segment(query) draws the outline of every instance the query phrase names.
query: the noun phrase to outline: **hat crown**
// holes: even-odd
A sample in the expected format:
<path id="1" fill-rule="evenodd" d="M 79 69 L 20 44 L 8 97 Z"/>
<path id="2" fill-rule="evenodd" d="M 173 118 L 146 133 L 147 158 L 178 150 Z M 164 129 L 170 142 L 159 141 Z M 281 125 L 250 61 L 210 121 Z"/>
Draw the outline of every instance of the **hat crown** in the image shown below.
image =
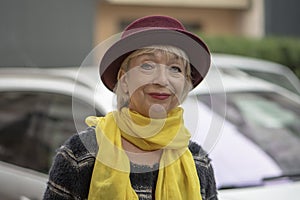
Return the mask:
<path id="1" fill-rule="evenodd" d="M 123 38 L 133 33 L 134 33 L 148 29 L 161 29 L 180 30 L 186 30 L 182 23 L 179 21 L 173 18 L 166 16 L 161 16 L 157 15 L 159 16 L 149 16 L 138 19 L 134 21 L 126 27 L 122 35 L 122 39 Z"/>

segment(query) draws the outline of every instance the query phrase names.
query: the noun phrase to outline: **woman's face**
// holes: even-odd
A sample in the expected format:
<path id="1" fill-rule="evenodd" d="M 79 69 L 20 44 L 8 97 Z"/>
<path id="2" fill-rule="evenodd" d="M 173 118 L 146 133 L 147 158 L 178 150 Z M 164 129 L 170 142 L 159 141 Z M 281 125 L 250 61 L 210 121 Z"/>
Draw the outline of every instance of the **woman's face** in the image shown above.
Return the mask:
<path id="1" fill-rule="evenodd" d="M 129 108 L 145 116 L 155 118 L 160 118 L 165 117 L 168 112 L 180 104 L 183 96 L 186 82 L 186 69 L 181 58 L 172 54 L 167 54 L 160 51 L 155 51 L 154 53 L 144 54 L 138 56 L 131 59 L 129 63 L 129 68 L 122 80 L 122 88 L 130 95 Z"/>

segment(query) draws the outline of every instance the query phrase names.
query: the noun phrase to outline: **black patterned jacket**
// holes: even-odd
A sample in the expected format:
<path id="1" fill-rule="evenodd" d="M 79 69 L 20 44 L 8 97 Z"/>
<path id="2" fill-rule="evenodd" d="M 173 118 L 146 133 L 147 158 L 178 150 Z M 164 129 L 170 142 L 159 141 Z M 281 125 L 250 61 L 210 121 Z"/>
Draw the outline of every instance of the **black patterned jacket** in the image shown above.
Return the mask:
<path id="1" fill-rule="evenodd" d="M 65 142 L 65 144 L 58 149 L 56 156 L 49 173 L 49 178 L 47 188 L 44 194 L 44 200 L 80 200 L 87 199 L 96 154 L 98 149 L 94 129 L 88 128 L 87 130 L 73 136 Z M 200 181 L 202 200 L 217 200 L 217 194 L 213 170 L 209 159 L 206 154 L 198 144 L 191 142 L 189 148 L 193 155 Z M 151 170 L 145 170 L 148 172 L 138 173 L 130 173 L 130 180 L 133 188 L 138 195 L 140 200 L 149 200 L 154 199 L 155 186 L 158 174 L 158 169 Z M 142 166 L 131 164 L 131 167 L 136 169 L 130 171 L 144 171 L 144 166 Z M 88 149 L 86 144 L 88 144 Z"/>

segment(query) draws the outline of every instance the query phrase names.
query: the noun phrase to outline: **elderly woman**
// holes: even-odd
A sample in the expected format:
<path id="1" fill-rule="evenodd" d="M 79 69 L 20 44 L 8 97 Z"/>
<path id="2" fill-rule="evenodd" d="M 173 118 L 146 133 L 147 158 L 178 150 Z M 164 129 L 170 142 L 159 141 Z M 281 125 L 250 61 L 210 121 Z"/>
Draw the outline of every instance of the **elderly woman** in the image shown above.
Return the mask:
<path id="1" fill-rule="evenodd" d="M 190 133 L 185 127 L 183 121 L 183 110 L 180 106 L 189 92 L 202 81 L 210 66 L 210 53 L 203 41 L 198 37 L 187 31 L 179 21 L 173 18 L 165 16 L 146 16 L 131 23 L 124 31 L 121 39 L 114 44 L 108 49 L 100 63 L 100 77 L 105 86 L 116 94 L 117 98 L 118 109 L 109 113 L 103 117 L 89 117 L 85 120 L 89 127 L 83 132 L 72 137 L 59 149 L 50 172 L 48 186 L 44 195 L 44 199 L 126 199 L 155 200 L 177 199 L 184 200 L 217 199 L 217 195 L 213 171 L 210 161 L 205 152 L 197 144 L 190 141 Z"/>

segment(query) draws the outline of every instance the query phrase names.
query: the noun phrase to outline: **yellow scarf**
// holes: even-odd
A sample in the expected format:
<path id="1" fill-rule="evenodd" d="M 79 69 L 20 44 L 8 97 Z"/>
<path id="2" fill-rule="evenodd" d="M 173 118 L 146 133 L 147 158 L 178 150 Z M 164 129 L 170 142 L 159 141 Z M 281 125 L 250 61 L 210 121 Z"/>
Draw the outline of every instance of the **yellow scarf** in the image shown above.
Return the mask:
<path id="1" fill-rule="evenodd" d="M 155 195 L 155 200 L 190 200 L 201 200 L 200 185 L 194 161 L 191 153 L 187 147 L 190 138 L 190 134 L 183 124 L 183 110 L 178 107 L 171 111 L 166 119 L 149 119 L 124 107 L 122 110 L 109 113 L 104 117 L 88 117 L 85 122 L 90 126 L 96 127 L 96 136 L 99 147 L 99 149 L 95 163 L 91 181 L 88 200 L 138 200 L 138 197 L 131 185 L 129 176 L 130 172 L 130 162 L 126 153 L 122 147 L 121 136 L 135 145 L 144 150 L 154 150 L 163 149 L 163 153 L 160 161 L 158 178 L 156 186 Z"/>

